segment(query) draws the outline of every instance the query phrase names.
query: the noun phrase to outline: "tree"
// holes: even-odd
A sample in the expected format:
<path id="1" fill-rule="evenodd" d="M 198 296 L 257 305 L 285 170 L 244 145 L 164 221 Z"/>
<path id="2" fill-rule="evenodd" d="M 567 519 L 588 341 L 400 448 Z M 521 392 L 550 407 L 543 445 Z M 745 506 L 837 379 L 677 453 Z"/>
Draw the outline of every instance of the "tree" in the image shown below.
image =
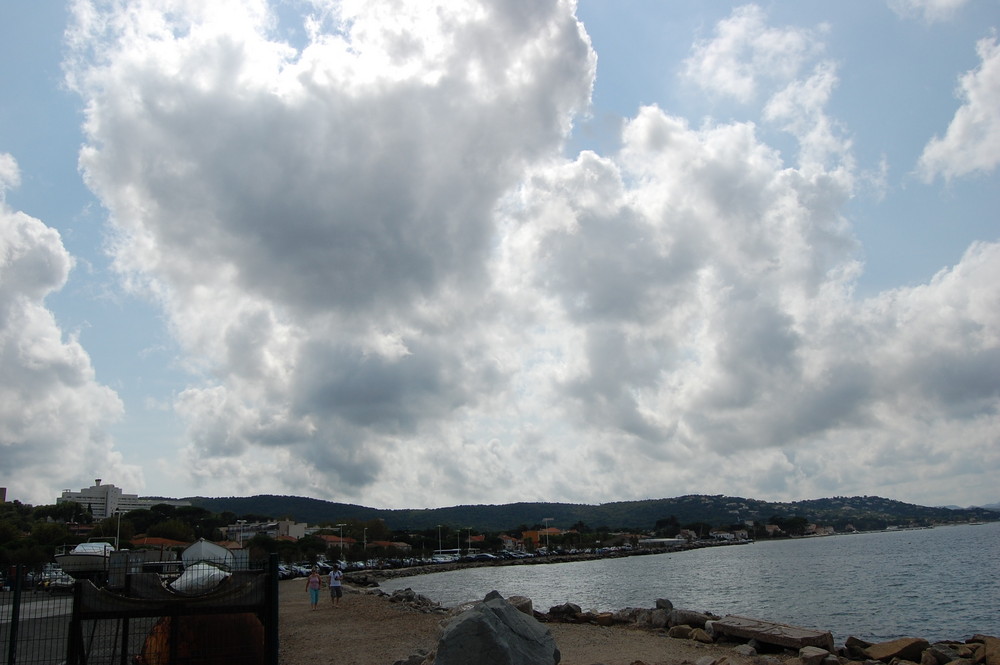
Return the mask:
<path id="1" fill-rule="evenodd" d="M 178 541 L 191 542 L 195 541 L 194 531 L 191 526 L 178 519 L 170 519 L 151 526 L 148 532 L 149 536 L 165 538 Z"/>
<path id="2" fill-rule="evenodd" d="M 671 515 L 668 517 L 657 520 L 655 524 L 655 529 L 658 535 L 669 538 L 675 537 L 679 532 L 681 527 L 679 522 L 675 515 Z"/>

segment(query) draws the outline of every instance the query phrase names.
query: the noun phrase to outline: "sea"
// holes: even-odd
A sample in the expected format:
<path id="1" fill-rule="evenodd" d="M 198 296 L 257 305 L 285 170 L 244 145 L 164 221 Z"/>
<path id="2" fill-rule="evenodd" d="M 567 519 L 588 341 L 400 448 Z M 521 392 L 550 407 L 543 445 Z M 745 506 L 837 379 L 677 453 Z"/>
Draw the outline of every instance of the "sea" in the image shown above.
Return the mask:
<path id="1" fill-rule="evenodd" d="M 505 596 L 528 596 L 539 611 L 570 601 L 585 610 L 610 611 L 628 607 L 653 608 L 657 598 L 669 599 L 675 607 L 723 615 L 736 614 L 832 632 L 839 645 L 849 636 L 875 642 L 904 637 L 920 637 L 933 641 L 966 639 L 977 633 L 1000 636 L 1000 522 L 790 539 L 697 549 L 682 552 L 553 564 L 486 566 L 387 580 L 380 585 L 387 592 L 408 587 L 448 607 L 482 598 L 493 589 Z"/>

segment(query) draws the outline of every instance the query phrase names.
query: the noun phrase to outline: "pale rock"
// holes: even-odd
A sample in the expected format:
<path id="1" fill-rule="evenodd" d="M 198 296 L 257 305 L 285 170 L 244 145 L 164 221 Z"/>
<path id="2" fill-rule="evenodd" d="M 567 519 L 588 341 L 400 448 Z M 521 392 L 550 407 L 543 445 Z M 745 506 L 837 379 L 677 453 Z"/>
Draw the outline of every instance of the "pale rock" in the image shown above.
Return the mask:
<path id="1" fill-rule="evenodd" d="M 693 628 L 686 625 L 677 625 L 669 628 L 667 632 L 668 637 L 679 639 L 690 639 Z"/>
<path id="2" fill-rule="evenodd" d="M 677 625 L 689 625 L 700 628 L 704 628 L 705 624 L 711 618 L 707 615 L 696 611 L 677 609 L 673 609 L 669 613 L 668 625 L 672 626 Z"/>
<path id="3" fill-rule="evenodd" d="M 533 604 L 531 599 L 525 596 L 518 595 L 514 595 L 507 598 L 507 601 L 517 609 L 525 614 L 529 616 L 533 616 Z"/>
<path id="4" fill-rule="evenodd" d="M 799 649 L 798 656 L 804 665 L 820 665 L 825 658 L 830 655 L 830 652 L 819 647 L 811 646 L 807 646 Z"/>
<path id="5" fill-rule="evenodd" d="M 865 655 L 869 658 L 887 663 L 897 658 L 919 663 L 923 650 L 930 645 L 927 640 L 920 638 L 900 638 L 895 640 L 873 644 L 864 650 Z"/>
<path id="6" fill-rule="evenodd" d="M 708 644 L 714 641 L 711 635 L 708 634 L 704 629 L 700 628 L 694 628 L 691 633 L 691 639 L 692 639 L 698 642 Z"/>

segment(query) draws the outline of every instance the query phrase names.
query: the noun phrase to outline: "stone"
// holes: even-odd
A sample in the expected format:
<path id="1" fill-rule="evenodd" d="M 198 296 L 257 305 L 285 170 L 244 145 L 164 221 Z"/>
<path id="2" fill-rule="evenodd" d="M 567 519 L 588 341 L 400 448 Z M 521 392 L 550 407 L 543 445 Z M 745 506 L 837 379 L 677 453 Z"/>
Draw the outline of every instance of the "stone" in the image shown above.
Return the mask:
<path id="1" fill-rule="evenodd" d="M 530 616 L 533 616 L 533 604 L 531 599 L 525 596 L 515 595 L 507 598 L 507 601 L 517 609 L 522 612 Z"/>
<path id="2" fill-rule="evenodd" d="M 869 658 L 887 663 L 897 658 L 916 662 L 920 661 L 923 650 L 929 646 L 928 640 L 920 638 L 900 638 L 895 640 L 873 644 L 864 650 L 865 655 Z"/>
<path id="3" fill-rule="evenodd" d="M 1000 638 L 980 634 L 976 634 L 971 638 L 970 642 L 978 642 L 983 644 L 982 653 L 985 665 L 1000 665 Z M 980 656 L 977 649 L 977 657 Z"/>
<path id="4" fill-rule="evenodd" d="M 595 623 L 600 626 L 609 626 L 613 625 L 614 621 L 614 615 L 609 612 L 598 613 L 595 617 Z"/>
<path id="5" fill-rule="evenodd" d="M 673 604 L 670 600 L 661 598 L 655 601 L 655 609 L 662 609 L 668 611 L 668 612 L 674 608 Z"/>
<path id="6" fill-rule="evenodd" d="M 829 651 L 820 647 L 810 646 L 806 646 L 799 649 L 798 654 L 799 659 L 806 665 L 819 665 L 826 657 L 830 655 Z"/>
<path id="7" fill-rule="evenodd" d="M 669 612 L 661 608 L 651 610 L 649 617 L 649 624 L 652 629 L 661 629 L 666 628 L 668 624 Z"/>
<path id="8" fill-rule="evenodd" d="M 944 665 L 947 663 L 957 660 L 963 657 L 953 648 L 947 644 L 940 643 L 931 645 L 924 650 L 921 656 L 921 665 Z"/>
<path id="9" fill-rule="evenodd" d="M 708 644 L 714 641 L 711 635 L 708 634 L 704 629 L 700 628 L 694 628 L 691 633 L 691 639 L 692 639 L 698 642 Z"/>
<path id="10" fill-rule="evenodd" d="M 637 623 L 638 613 L 646 611 L 639 608 L 633 608 L 629 607 L 620 609 L 613 612 L 614 622 L 618 624 L 628 624 Z"/>
<path id="11" fill-rule="evenodd" d="M 871 646 L 872 643 L 850 635 L 846 640 L 844 646 L 848 656 L 856 660 L 861 660 L 867 658 L 867 656 L 864 650 Z"/>
<path id="12" fill-rule="evenodd" d="M 392 665 L 422 665 L 427 660 L 428 652 L 423 650 L 419 650 L 404 660 L 398 660 Z"/>
<path id="13" fill-rule="evenodd" d="M 710 656 L 705 656 L 700 658 L 695 661 L 695 665 L 720 665 L 721 662 L 725 660 L 724 658 L 720 659 Z"/>
<path id="14" fill-rule="evenodd" d="M 683 625 L 689 625 L 695 627 L 703 628 L 710 617 L 706 614 L 689 610 L 678 609 L 674 609 L 669 612 L 668 626 Z"/>
<path id="15" fill-rule="evenodd" d="M 690 639 L 692 631 L 694 630 L 691 626 L 685 625 L 677 625 L 669 628 L 666 636 L 677 639 Z"/>
<path id="16" fill-rule="evenodd" d="M 799 649 L 806 646 L 817 646 L 832 652 L 834 648 L 832 632 L 822 631 L 735 615 L 730 615 L 713 622 L 713 629 L 717 636 L 724 635 L 756 640 L 759 642 L 794 649 Z"/>
<path id="17" fill-rule="evenodd" d="M 748 644 L 741 644 L 736 646 L 731 650 L 738 654 L 750 658 L 757 656 L 757 651 L 753 647 Z"/>
<path id="18" fill-rule="evenodd" d="M 561 605 L 550 607 L 548 614 L 554 617 L 572 617 L 582 612 L 580 605 L 568 602 Z"/>
<path id="19" fill-rule="evenodd" d="M 445 627 L 437 646 L 435 665 L 558 665 L 561 656 L 551 632 L 535 619 L 518 610 L 494 590 L 483 601 L 464 613 L 452 619 Z"/>

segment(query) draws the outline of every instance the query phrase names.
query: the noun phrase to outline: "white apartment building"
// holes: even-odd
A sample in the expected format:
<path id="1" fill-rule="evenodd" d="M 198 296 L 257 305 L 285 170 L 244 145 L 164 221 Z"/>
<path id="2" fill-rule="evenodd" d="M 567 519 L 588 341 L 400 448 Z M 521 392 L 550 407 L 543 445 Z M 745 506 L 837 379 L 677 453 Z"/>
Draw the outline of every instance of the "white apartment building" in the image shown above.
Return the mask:
<path id="1" fill-rule="evenodd" d="M 161 499 L 144 499 L 132 494 L 124 494 L 121 489 L 112 484 L 103 485 L 101 479 L 95 479 L 95 485 L 77 492 L 66 489 L 58 499 L 56 503 L 73 502 L 78 503 L 89 509 L 95 519 L 103 519 L 114 515 L 116 511 L 125 512 L 140 509 L 148 509 L 157 504 L 167 504 L 177 506 L 190 506 L 190 502 L 185 501 Z"/>

